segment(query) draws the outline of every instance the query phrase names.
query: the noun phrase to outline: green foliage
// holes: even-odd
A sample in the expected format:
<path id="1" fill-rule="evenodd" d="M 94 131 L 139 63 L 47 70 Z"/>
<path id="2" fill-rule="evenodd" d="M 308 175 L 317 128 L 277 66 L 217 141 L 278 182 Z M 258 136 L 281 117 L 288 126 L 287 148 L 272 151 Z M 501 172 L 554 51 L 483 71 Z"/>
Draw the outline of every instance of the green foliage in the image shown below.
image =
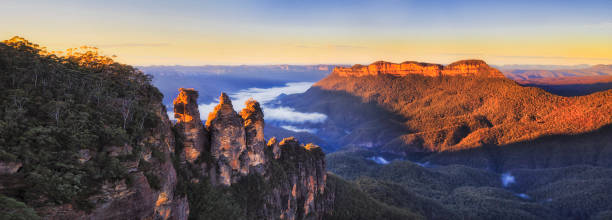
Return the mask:
<path id="1" fill-rule="evenodd" d="M 88 51 L 70 53 L 67 57 L 48 53 L 45 49 L 18 37 L 0 43 L 0 121 L 0 161 L 19 161 L 24 165 L 14 177 L 24 184 L 15 189 L 8 189 L 15 197 L 34 207 L 67 203 L 73 203 L 78 207 L 85 209 L 93 207 L 85 201 L 87 197 L 96 193 L 102 183 L 127 178 L 127 172 L 121 163 L 128 158 L 108 156 L 104 149 L 111 146 L 137 145 L 144 137 L 148 129 L 157 127 L 160 122 L 155 109 L 162 97 L 159 91 L 151 85 L 151 77 L 130 66 L 117 63 L 108 57 L 100 56 L 90 48 L 83 48 Z M 79 150 L 89 150 L 94 158 L 81 164 L 79 160 Z"/>
<path id="2" fill-rule="evenodd" d="M 152 189 L 159 190 L 161 187 L 160 179 L 157 175 L 153 169 L 153 165 L 145 160 L 141 158 L 139 165 L 138 170 L 143 172 L 149 184 L 149 185 Z"/>
<path id="3" fill-rule="evenodd" d="M 244 219 L 246 215 L 244 207 L 240 205 L 240 202 L 236 200 L 234 195 L 229 188 L 224 188 L 211 186 L 208 180 L 197 183 L 190 183 L 188 188 L 189 192 L 188 196 L 190 207 L 189 220 L 224 219 Z"/>
<path id="4" fill-rule="evenodd" d="M 149 148 L 153 149 L 151 153 L 153 158 L 157 159 L 160 163 L 164 163 L 166 159 L 164 153 L 158 148 L 153 146 Z"/>
<path id="5" fill-rule="evenodd" d="M 148 182 L 151 188 L 155 190 L 160 190 L 161 188 L 160 178 L 155 174 L 150 172 L 147 172 L 144 174 L 147 179 Z"/>
<path id="6" fill-rule="evenodd" d="M 606 218 L 606 210 L 612 210 L 612 172 L 610 168 L 598 167 L 583 165 L 558 168 L 538 169 L 517 169 L 509 171 L 516 182 L 504 188 L 501 183 L 500 175 L 486 170 L 457 165 L 440 165 L 434 164 L 424 167 L 408 161 L 395 161 L 383 166 L 368 160 L 375 152 L 363 151 L 335 152 L 326 156 L 329 171 L 344 176 L 369 196 L 387 205 L 399 208 L 423 215 L 428 219 L 577 219 Z"/>
<path id="7" fill-rule="evenodd" d="M 326 219 L 408 219 L 422 219 L 422 217 L 409 211 L 386 205 L 372 198 L 360 190 L 357 186 L 352 183 L 348 182 L 337 176 L 332 174 L 328 174 L 326 189 L 327 193 L 332 192 L 336 195 L 332 205 L 333 209 L 323 217 Z"/>
<path id="8" fill-rule="evenodd" d="M 266 199 L 266 195 L 269 195 L 271 191 L 271 186 L 265 181 L 264 177 L 258 174 L 249 174 L 249 175 L 241 179 L 230 187 L 233 198 L 239 203 L 241 208 L 246 208 L 247 214 L 250 217 L 254 219 L 261 219 L 266 217 L 259 211 L 263 210 Z"/>
<path id="9" fill-rule="evenodd" d="M 12 198 L 10 198 L 0 194 L 0 219 L 7 220 L 36 220 L 41 219 L 32 208 L 27 206 L 27 205 Z"/>

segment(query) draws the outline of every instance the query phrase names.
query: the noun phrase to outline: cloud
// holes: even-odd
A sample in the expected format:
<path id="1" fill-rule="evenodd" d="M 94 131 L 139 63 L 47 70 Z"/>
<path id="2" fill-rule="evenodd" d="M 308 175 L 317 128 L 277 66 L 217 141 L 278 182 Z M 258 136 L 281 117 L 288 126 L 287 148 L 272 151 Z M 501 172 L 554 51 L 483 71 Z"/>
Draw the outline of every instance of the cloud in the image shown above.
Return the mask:
<path id="1" fill-rule="evenodd" d="M 217 99 L 216 102 L 212 102 L 207 104 L 200 104 L 198 107 L 199 113 L 200 111 L 200 116 L 201 120 L 205 121 L 208 117 L 208 114 L 213 111 L 215 106 L 217 105 L 219 101 Z"/>
<path id="2" fill-rule="evenodd" d="M 281 94 L 291 94 L 302 93 L 309 89 L 313 82 L 296 82 L 294 83 L 288 83 L 284 86 L 280 87 L 264 88 L 250 88 L 239 91 L 235 93 L 228 94 L 232 101 L 234 109 L 238 112 L 242 110 L 245 106 L 245 102 L 250 98 L 257 100 L 263 107 L 265 120 L 280 121 L 294 123 L 303 123 L 307 122 L 314 123 L 321 123 L 327 119 L 326 115 L 319 113 L 309 113 L 299 112 L 292 108 L 288 107 L 275 107 L 267 105 L 270 102 L 274 100 Z M 213 102 L 199 105 L 199 109 L 201 117 L 204 121 L 208 116 L 209 112 L 211 112 L 218 103 L 218 99 Z"/>
<path id="3" fill-rule="evenodd" d="M 511 184 L 515 183 L 515 177 L 513 176 L 509 173 L 503 173 L 501 177 L 502 185 L 505 187 L 509 186 Z"/>
<path id="4" fill-rule="evenodd" d="M 321 113 L 307 113 L 295 111 L 293 108 L 287 107 L 280 107 L 276 108 L 264 108 L 264 117 L 266 120 L 279 121 L 289 122 L 296 123 L 303 123 L 307 122 L 316 123 L 320 123 L 326 120 L 327 116 Z"/>
<path id="5" fill-rule="evenodd" d="M 314 82 L 296 82 L 294 83 L 288 83 L 284 86 L 280 87 L 264 88 L 252 88 L 241 90 L 235 93 L 229 95 L 232 100 L 235 109 L 240 110 L 245 107 L 244 103 L 250 98 L 252 98 L 256 100 L 263 105 L 272 101 L 282 94 L 293 94 L 302 93 L 309 89 Z"/>
<path id="6" fill-rule="evenodd" d="M 375 156 L 367 158 L 367 159 L 374 161 L 375 163 L 385 165 L 390 163 L 390 162 L 382 157 L 378 156 Z"/>
<path id="7" fill-rule="evenodd" d="M 294 126 L 288 125 L 283 125 L 285 126 L 280 126 L 284 129 L 289 130 L 295 132 L 301 132 L 316 133 L 316 129 L 299 128 L 298 128 Z"/>
<path id="8" fill-rule="evenodd" d="M 174 117 L 174 112 L 172 111 L 168 111 L 167 114 L 170 121 L 175 121 L 176 119 Z"/>
<path id="9" fill-rule="evenodd" d="M 520 193 L 518 194 L 514 194 L 517 196 L 521 198 L 530 200 L 531 198 L 530 196 L 524 193 Z"/>
<path id="10" fill-rule="evenodd" d="M 432 166 L 431 165 L 429 161 L 427 161 L 423 163 L 417 162 L 414 163 L 417 164 L 419 166 L 427 168 Z"/>

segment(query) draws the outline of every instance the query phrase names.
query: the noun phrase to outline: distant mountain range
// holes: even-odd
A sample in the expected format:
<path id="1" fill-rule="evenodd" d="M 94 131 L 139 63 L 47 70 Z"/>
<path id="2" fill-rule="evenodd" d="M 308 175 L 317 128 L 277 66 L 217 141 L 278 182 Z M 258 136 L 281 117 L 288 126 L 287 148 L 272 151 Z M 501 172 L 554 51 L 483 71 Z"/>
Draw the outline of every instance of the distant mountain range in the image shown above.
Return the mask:
<path id="1" fill-rule="evenodd" d="M 178 96 L 178 88 L 193 88 L 201 92 L 199 99 L 199 103 L 208 103 L 213 101 L 222 91 L 230 93 L 249 88 L 267 88 L 277 86 L 282 86 L 290 82 L 315 82 L 321 79 L 327 75 L 333 67 L 332 65 L 245 65 L 235 66 L 208 65 L 204 66 L 142 66 L 138 68 L 144 72 L 153 76 L 153 83 L 165 96 L 163 102 L 168 107 L 172 102 L 172 97 Z"/>
<path id="2" fill-rule="evenodd" d="M 599 76 L 612 76 L 612 65 L 594 65 L 594 66 L 578 68 L 547 69 L 502 69 L 502 71 L 508 78 L 516 80 L 528 80 L 544 78 L 571 77 Z"/>
<path id="3" fill-rule="evenodd" d="M 545 69 L 545 65 L 540 69 L 531 69 L 527 67 L 514 69 L 502 69 L 502 71 L 507 77 L 512 79 L 523 85 L 538 87 L 554 94 L 566 96 L 576 96 L 589 94 L 595 92 L 607 90 L 612 88 L 612 65 L 600 65 L 590 66 L 581 65 L 577 66 L 569 66 Z M 521 66 L 509 66 L 512 67 L 523 67 Z"/>

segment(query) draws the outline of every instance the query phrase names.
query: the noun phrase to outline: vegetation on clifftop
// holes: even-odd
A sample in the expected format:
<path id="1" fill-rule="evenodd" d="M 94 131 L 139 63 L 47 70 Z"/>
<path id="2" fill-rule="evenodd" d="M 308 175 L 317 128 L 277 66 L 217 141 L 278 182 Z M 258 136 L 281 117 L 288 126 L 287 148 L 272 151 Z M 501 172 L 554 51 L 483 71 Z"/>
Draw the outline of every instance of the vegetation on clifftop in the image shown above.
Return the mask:
<path id="1" fill-rule="evenodd" d="M 151 78 L 133 67 L 115 62 L 109 57 L 98 54 L 96 48 L 86 47 L 70 49 L 63 53 L 53 53 L 20 37 L 15 37 L 0 43 L 0 151 L 0 162 L 15 162 L 23 165 L 16 173 L 1 177 L 5 181 L 13 181 L 7 188 L 3 188 L 0 192 L 34 207 L 71 203 L 82 209 L 92 208 L 92 204 L 86 199 L 98 191 L 100 186 L 106 181 L 127 179 L 127 172 L 122 162 L 130 160 L 137 160 L 142 149 L 138 144 L 142 142 L 147 128 L 155 127 L 161 122 L 155 109 L 159 109 L 162 95 L 151 83 Z M 121 148 L 127 146 L 134 147 L 130 154 L 119 156 L 111 156 L 112 147 Z"/>

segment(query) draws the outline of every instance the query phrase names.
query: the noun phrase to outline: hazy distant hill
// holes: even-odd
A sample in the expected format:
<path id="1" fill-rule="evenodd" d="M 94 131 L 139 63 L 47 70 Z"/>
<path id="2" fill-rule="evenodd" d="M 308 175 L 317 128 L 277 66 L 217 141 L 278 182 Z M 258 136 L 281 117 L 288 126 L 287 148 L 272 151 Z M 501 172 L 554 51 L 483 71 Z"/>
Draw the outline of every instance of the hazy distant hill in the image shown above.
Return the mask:
<path id="1" fill-rule="evenodd" d="M 165 95 L 164 99 L 164 103 L 169 106 L 172 101 L 172 97 L 176 97 L 178 93 L 178 88 L 194 88 L 203 94 L 199 97 L 200 103 L 207 103 L 213 101 L 222 91 L 231 93 L 242 89 L 253 88 L 267 88 L 275 86 L 282 86 L 289 82 L 314 82 L 319 80 L 326 76 L 333 67 L 332 65 L 244 65 L 234 66 L 212 65 L 204 66 L 142 66 L 138 68 L 144 72 L 153 76 L 153 84 Z"/>
<path id="2" fill-rule="evenodd" d="M 502 72 L 508 77 L 523 85 L 538 87 L 554 94 L 566 96 L 574 96 L 590 94 L 590 93 L 612 89 L 612 65 L 604 65 L 586 66 L 582 65 L 572 66 L 559 66 L 555 67 L 545 66 L 533 66 L 535 67 L 516 65 L 504 66 Z"/>
<path id="3" fill-rule="evenodd" d="M 509 64 L 505 65 L 494 65 L 492 66 L 503 72 L 505 72 L 509 70 L 552 70 L 573 69 L 579 69 L 588 68 L 592 66 L 592 65 L 583 64 L 575 65 L 552 65 L 532 64 Z"/>
<path id="4" fill-rule="evenodd" d="M 596 92 L 612 89 L 612 76 L 607 75 L 603 76 L 584 76 L 540 78 L 521 80 L 516 80 L 519 84 L 541 88 L 551 93 L 566 96 L 577 96 L 590 94 Z"/>
<path id="5" fill-rule="evenodd" d="M 593 66 L 581 68 L 561 69 L 554 69 L 550 70 L 542 69 L 502 69 L 502 72 L 509 78 L 516 80 L 524 80 L 544 78 L 559 77 L 565 77 L 588 76 L 612 76 L 612 65 L 597 65 Z"/>

